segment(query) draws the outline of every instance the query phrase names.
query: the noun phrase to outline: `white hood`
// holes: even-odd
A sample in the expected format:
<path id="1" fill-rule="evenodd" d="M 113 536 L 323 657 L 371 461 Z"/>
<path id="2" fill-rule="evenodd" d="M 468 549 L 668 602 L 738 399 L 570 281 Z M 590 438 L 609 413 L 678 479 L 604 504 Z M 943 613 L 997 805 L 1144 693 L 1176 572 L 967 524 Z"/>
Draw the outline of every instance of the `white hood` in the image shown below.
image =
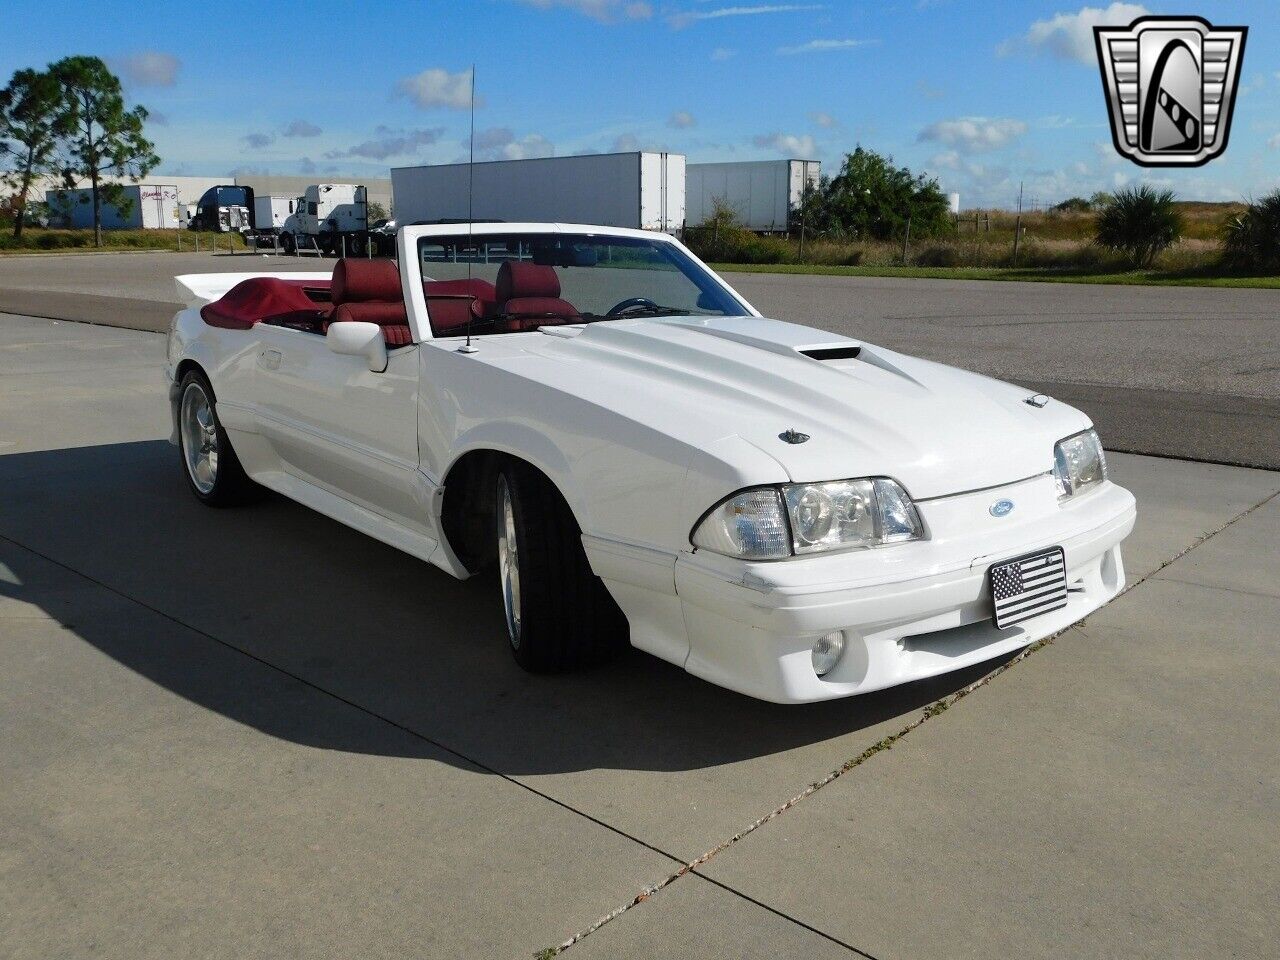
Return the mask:
<path id="1" fill-rule="evenodd" d="M 896 478 L 916 500 L 1011 483 L 1052 469 L 1054 442 L 1089 425 L 1087 416 L 1056 400 L 1039 409 L 1022 401 L 1033 392 L 985 377 L 802 326 L 759 318 L 682 317 L 593 323 L 580 331 L 547 327 L 548 335 L 528 345 L 531 353 L 572 363 L 570 370 L 559 364 L 558 388 L 593 398 L 607 384 L 611 408 L 703 449 L 726 436 L 738 435 L 774 458 L 793 481 L 821 481 L 875 475 Z M 818 360 L 799 351 L 820 348 L 859 348 L 856 358 Z M 810 437 L 801 444 L 786 443 L 778 436 L 791 428 Z"/>

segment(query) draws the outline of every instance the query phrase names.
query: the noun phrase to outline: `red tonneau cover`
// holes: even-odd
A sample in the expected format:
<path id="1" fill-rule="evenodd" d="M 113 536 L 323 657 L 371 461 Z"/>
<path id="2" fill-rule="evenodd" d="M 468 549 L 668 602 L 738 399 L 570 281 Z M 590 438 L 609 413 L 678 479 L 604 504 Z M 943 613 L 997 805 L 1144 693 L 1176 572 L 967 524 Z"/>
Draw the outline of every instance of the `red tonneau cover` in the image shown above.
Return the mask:
<path id="1" fill-rule="evenodd" d="M 271 277 L 257 277 L 242 281 L 234 286 L 220 299 L 207 304 L 201 308 L 201 316 L 206 323 L 215 327 L 244 330 L 263 320 L 314 320 L 321 313 L 327 310 L 327 305 L 316 302 L 306 293 L 307 289 L 329 289 L 330 280 L 289 280 Z"/>

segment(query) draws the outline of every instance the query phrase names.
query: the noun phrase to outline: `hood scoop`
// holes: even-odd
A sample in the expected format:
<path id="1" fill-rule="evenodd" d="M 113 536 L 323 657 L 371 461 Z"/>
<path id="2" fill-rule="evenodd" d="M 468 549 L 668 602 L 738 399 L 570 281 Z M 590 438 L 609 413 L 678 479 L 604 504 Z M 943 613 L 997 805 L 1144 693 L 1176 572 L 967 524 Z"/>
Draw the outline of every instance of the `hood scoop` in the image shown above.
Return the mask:
<path id="1" fill-rule="evenodd" d="M 861 346 L 856 344 L 825 347 L 800 348 L 797 352 L 807 357 L 821 361 L 844 360 L 857 358 L 861 352 Z"/>

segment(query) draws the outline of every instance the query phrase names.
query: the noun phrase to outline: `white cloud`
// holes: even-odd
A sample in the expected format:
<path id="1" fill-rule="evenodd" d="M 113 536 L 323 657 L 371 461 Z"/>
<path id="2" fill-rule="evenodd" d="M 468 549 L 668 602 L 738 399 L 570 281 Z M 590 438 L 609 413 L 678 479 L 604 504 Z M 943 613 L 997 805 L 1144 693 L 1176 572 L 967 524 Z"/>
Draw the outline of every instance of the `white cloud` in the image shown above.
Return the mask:
<path id="1" fill-rule="evenodd" d="M 641 20 L 651 18 L 653 11 L 652 5 L 646 0 L 523 0 L 523 2 L 540 9 L 562 8 L 573 11 L 604 23 L 612 23 L 622 20 Z"/>
<path id="2" fill-rule="evenodd" d="M 255 149 L 261 149 L 270 145 L 274 140 L 274 136 L 259 132 L 253 132 L 246 135 L 242 138 L 248 147 Z"/>
<path id="3" fill-rule="evenodd" d="M 697 122 L 695 117 L 687 111 L 677 111 L 671 115 L 667 122 L 667 126 L 678 129 L 683 129 L 695 126 Z"/>
<path id="4" fill-rule="evenodd" d="M 555 152 L 554 145 L 546 138 L 540 134 L 533 133 L 505 145 L 502 151 L 503 159 L 523 159 L 540 158 L 554 156 Z"/>
<path id="5" fill-rule="evenodd" d="M 1280 149 L 1280 132 L 1270 137 L 1266 142 L 1268 147 L 1272 149 Z"/>
<path id="6" fill-rule="evenodd" d="M 1048 19 L 1035 21 L 1023 36 L 1006 41 L 999 46 L 998 51 L 1001 55 L 1008 55 L 1023 50 L 1034 53 L 1046 52 L 1063 59 L 1075 60 L 1086 63 L 1095 63 L 1097 57 L 1093 26 L 1126 26 L 1137 18 L 1148 14 L 1147 9 L 1139 4 L 1114 2 L 1104 8 L 1086 6 L 1075 13 L 1059 13 Z"/>
<path id="7" fill-rule="evenodd" d="M 157 51 L 143 51 L 120 58 L 111 60 L 111 65 L 122 74 L 126 81 L 136 86 L 170 87 L 175 84 L 181 65 L 180 60 L 171 54 Z"/>
<path id="8" fill-rule="evenodd" d="M 401 78 L 396 87 L 398 93 L 408 98 L 423 109 L 438 107 L 465 110 L 471 106 L 471 70 L 450 73 L 441 68 L 431 68 L 414 75 Z M 482 98 L 477 97 L 477 106 L 483 105 Z"/>
<path id="9" fill-rule="evenodd" d="M 476 132 L 475 138 L 475 150 L 478 157 L 485 160 L 502 160 L 547 157 L 555 155 L 554 145 L 542 135 L 533 133 L 518 139 L 511 129 L 506 127 L 494 127 Z"/>
<path id="10" fill-rule="evenodd" d="M 283 137 L 313 137 L 318 136 L 323 132 L 321 128 L 314 124 L 304 120 L 295 120 L 286 126 L 282 133 Z"/>
<path id="11" fill-rule="evenodd" d="M 837 120 L 829 114 L 820 111 L 809 114 L 811 121 L 817 126 L 828 129 L 834 128 L 839 125 Z"/>
<path id="12" fill-rule="evenodd" d="M 1026 131 L 1027 125 L 1023 121 L 1007 118 L 962 117 L 937 122 L 923 129 L 918 136 L 918 142 L 930 141 L 938 142 L 962 151 L 977 151 L 997 149 L 1008 145 Z"/>
<path id="13" fill-rule="evenodd" d="M 711 51 L 710 58 L 713 62 L 721 62 L 729 60 L 736 55 L 736 51 L 728 48 L 718 47 Z"/>
<path id="14" fill-rule="evenodd" d="M 375 138 L 357 144 L 345 150 L 331 151 L 325 154 L 327 159 L 360 158 L 381 161 L 391 157 L 408 156 L 419 147 L 437 143 L 445 129 L 440 127 L 425 129 L 399 130 L 381 126 L 375 129 Z"/>
<path id="15" fill-rule="evenodd" d="M 638 151 L 651 152 L 668 152 L 668 146 L 664 143 L 653 140 L 643 139 L 632 132 L 625 132 L 615 138 L 609 152 L 634 152 Z"/>
<path id="16" fill-rule="evenodd" d="M 806 135 L 800 136 L 778 133 L 755 135 L 751 142 L 758 147 L 771 149 L 792 158 L 805 159 L 811 158 L 815 154 L 816 146 L 813 137 Z"/>
<path id="17" fill-rule="evenodd" d="M 698 11 L 686 11 L 673 14 L 667 19 L 673 28 L 680 29 L 701 21 L 720 19 L 728 17 L 750 16 L 794 12 L 811 11 L 823 9 L 822 5 L 800 4 L 765 4 L 767 5 L 735 6 Z"/>
<path id="18" fill-rule="evenodd" d="M 847 50 L 878 43 L 878 40 L 864 39 L 816 39 L 800 45 L 779 47 L 777 52 L 782 55 L 794 55 L 819 52 L 827 52 L 839 50 Z"/>
<path id="19" fill-rule="evenodd" d="M 957 151 L 949 150 L 934 156 L 930 162 L 934 168 L 961 169 L 962 159 Z"/>

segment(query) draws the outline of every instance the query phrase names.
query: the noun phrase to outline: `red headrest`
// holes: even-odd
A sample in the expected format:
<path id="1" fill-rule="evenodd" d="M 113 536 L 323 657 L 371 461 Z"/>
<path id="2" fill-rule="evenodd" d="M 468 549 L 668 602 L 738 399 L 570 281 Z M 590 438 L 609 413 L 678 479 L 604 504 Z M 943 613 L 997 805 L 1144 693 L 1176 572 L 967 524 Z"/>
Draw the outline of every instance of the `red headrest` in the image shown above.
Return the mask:
<path id="1" fill-rule="evenodd" d="M 403 297 L 399 273 L 395 261 L 384 259 L 343 258 L 338 260 L 334 268 L 331 286 L 331 297 L 334 304 L 371 301 L 394 302 L 402 301 Z"/>
<path id="2" fill-rule="evenodd" d="M 424 281 L 423 285 L 425 297 L 438 297 L 470 296 L 483 301 L 494 301 L 496 297 L 494 285 L 485 280 L 478 278 L 467 279 L 461 279 L 439 281 L 433 280 Z"/>
<path id="3" fill-rule="evenodd" d="M 520 261 L 505 261 L 499 267 L 496 283 L 497 302 L 504 302 L 513 298 L 536 297 L 559 298 L 561 289 L 559 279 L 553 267 Z"/>

